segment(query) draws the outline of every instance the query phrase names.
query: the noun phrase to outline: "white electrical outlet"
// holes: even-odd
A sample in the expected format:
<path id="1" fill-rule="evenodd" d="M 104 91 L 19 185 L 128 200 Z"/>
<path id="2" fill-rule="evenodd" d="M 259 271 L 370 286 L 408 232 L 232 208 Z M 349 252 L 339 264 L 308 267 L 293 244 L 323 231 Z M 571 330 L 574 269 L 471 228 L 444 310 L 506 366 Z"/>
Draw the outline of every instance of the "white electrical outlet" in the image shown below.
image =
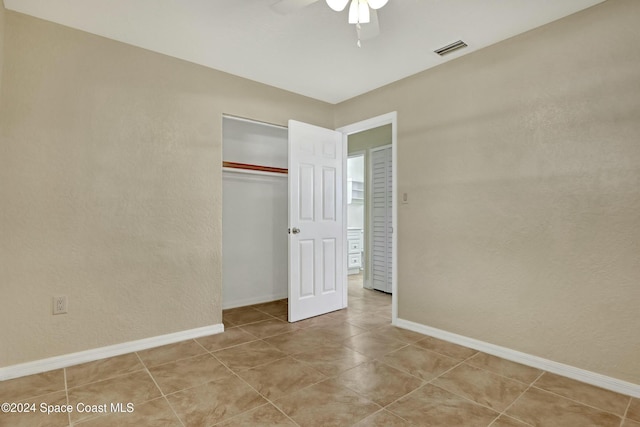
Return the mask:
<path id="1" fill-rule="evenodd" d="M 67 296 L 57 296 L 53 297 L 53 313 L 54 315 L 59 314 L 66 314 L 67 312 Z"/>

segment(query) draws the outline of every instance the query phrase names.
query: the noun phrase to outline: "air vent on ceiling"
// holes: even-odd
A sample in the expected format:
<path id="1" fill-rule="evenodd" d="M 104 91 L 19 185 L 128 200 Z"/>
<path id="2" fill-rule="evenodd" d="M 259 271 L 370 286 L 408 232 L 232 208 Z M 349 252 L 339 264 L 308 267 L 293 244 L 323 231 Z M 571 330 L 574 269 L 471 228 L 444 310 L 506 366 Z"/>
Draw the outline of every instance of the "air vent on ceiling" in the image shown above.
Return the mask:
<path id="1" fill-rule="evenodd" d="M 464 48 L 468 46 L 466 43 L 461 40 L 459 40 L 455 42 L 443 47 L 436 50 L 434 52 L 441 56 L 443 56 L 459 49 Z"/>

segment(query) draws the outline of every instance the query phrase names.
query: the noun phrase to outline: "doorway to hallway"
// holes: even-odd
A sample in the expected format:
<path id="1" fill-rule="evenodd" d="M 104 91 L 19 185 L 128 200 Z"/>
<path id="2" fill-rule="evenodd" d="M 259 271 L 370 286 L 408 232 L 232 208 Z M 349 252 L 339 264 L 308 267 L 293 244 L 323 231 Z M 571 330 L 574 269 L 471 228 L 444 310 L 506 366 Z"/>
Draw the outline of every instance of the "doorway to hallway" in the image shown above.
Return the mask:
<path id="1" fill-rule="evenodd" d="M 392 128 L 391 123 L 349 135 L 348 140 L 347 185 L 347 236 L 348 250 L 347 259 L 349 282 L 352 286 L 359 278 L 363 287 L 392 294 L 393 270 L 392 266 L 393 206 Z"/>

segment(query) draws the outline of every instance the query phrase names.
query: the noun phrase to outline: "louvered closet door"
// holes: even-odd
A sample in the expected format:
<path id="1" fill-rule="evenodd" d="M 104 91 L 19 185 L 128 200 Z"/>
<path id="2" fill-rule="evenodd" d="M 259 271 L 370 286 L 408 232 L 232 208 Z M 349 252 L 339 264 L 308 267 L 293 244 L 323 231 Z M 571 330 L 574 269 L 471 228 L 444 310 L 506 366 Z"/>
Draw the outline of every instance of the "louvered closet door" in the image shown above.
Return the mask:
<path id="1" fill-rule="evenodd" d="M 373 288 L 382 291 L 391 293 L 392 289 L 392 190 L 392 156 L 391 145 L 371 150 L 371 207 L 372 211 L 371 222 L 371 268 Z"/>

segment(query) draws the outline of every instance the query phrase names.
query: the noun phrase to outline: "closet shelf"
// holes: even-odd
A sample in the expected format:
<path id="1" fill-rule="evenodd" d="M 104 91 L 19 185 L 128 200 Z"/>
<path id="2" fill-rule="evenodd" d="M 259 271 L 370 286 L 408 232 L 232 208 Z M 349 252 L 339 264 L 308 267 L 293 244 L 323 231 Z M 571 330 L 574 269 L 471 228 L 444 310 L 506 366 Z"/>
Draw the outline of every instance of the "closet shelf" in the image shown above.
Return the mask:
<path id="1" fill-rule="evenodd" d="M 222 163 L 223 168 L 241 169 L 246 170 L 263 172 L 267 172 L 281 174 L 288 174 L 288 169 L 284 168 L 280 168 L 268 166 L 257 165 L 241 163 L 224 161 Z"/>

